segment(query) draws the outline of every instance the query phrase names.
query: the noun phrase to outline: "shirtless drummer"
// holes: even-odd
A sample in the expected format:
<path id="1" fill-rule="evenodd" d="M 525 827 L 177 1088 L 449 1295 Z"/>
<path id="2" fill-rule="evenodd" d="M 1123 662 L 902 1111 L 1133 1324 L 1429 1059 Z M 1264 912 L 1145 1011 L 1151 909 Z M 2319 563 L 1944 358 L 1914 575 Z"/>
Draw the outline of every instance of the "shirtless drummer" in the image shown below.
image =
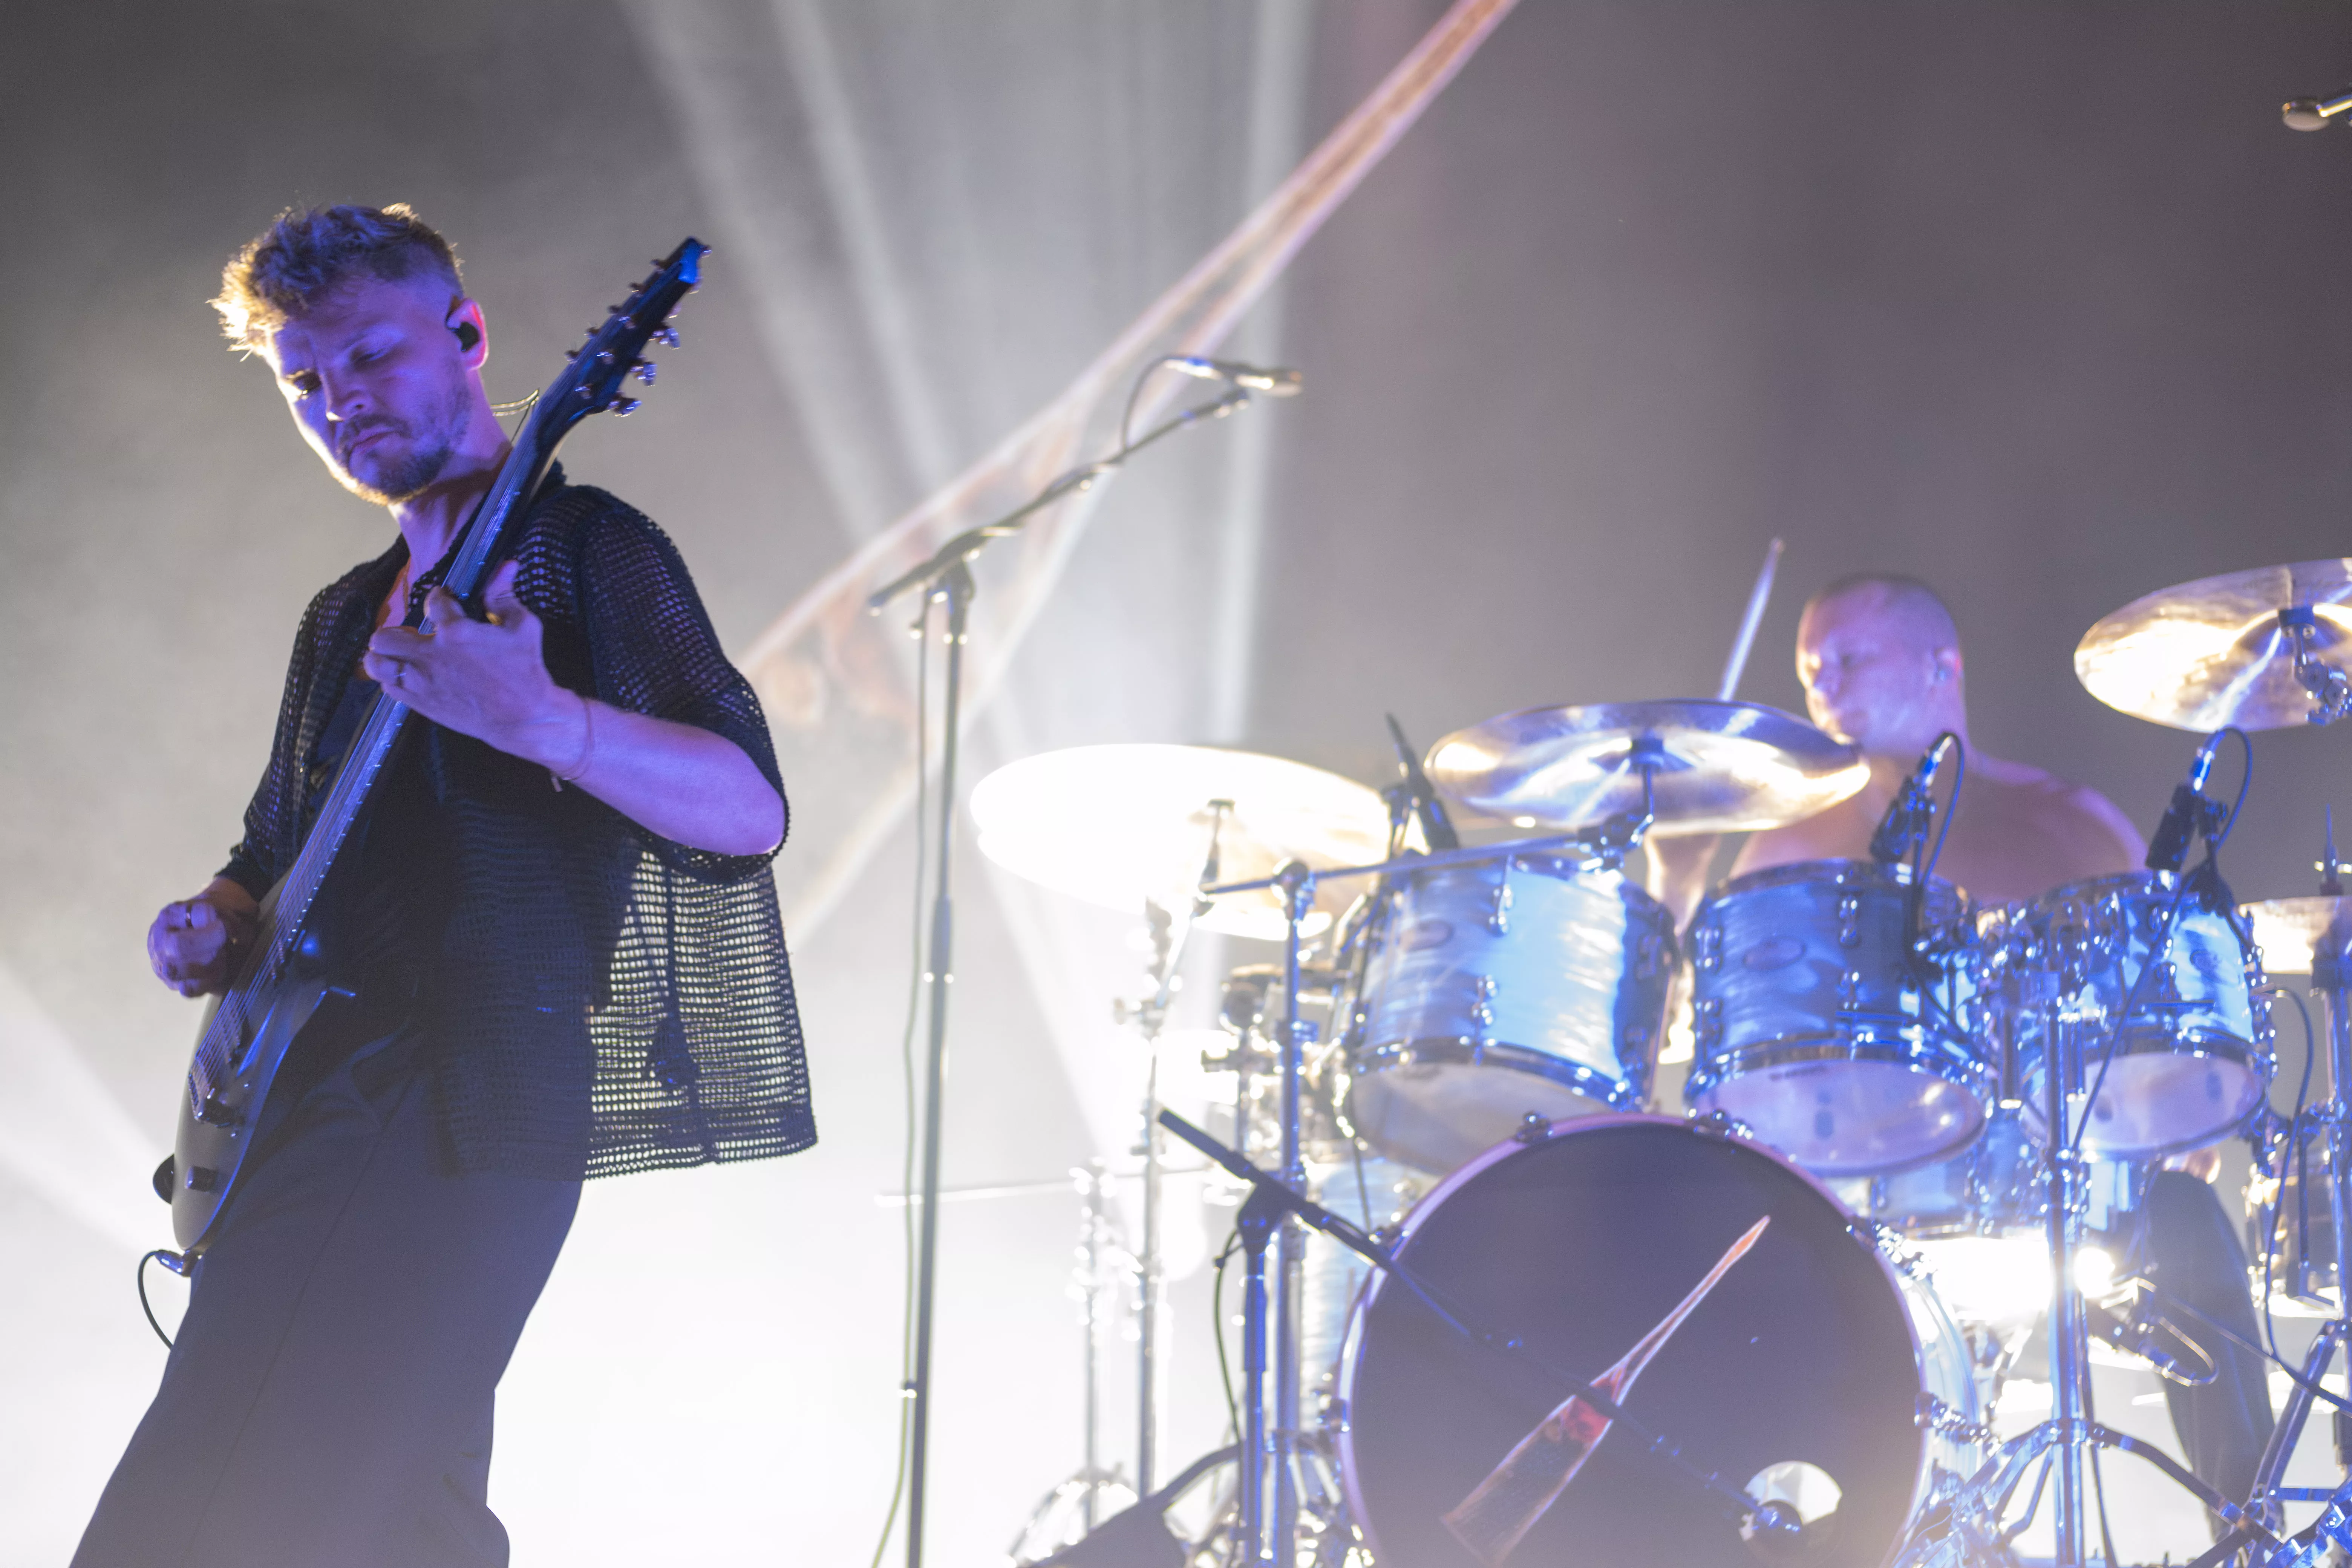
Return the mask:
<path id="1" fill-rule="evenodd" d="M 1843 577 L 1813 595 L 1801 619 L 1795 662 L 1813 722 L 1862 749 L 1871 772 L 1864 790 L 1805 821 L 1753 835 L 1739 850 L 1734 876 L 1806 859 L 1865 858 L 1874 829 L 1927 748 L 1948 731 L 1966 745 L 1964 786 L 1937 862 L 1937 874 L 1965 889 L 1979 905 L 2026 900 L 2074 881 L 2143 868 L 2146 842 L 2105 797 L 2035 767 L 1979 752 L 1969 737 L 1963 657 L 1955 623 L 1945 603 L 1925 584 L 1899 574 L 1872 574 Z M 2145 1205 L 2148 1251 L 2166 1289 L 2252 1341 L 2255 1333 L 2242 1247 L 2209 1183 L 2219 1152 L 2207 1150 L 2153 1178 Z M 2246 1498 L 2273 1421 L 2261 1361 L 2199 1324 L 2183 1326 L 2220 1371 L 2204 1387 L 2164 1386 L 2175 1427 L 2194 1473 L 2230 1499 Z M 1715 839 L 1654 840 L 1653 881 L 1681 923 L 1689 921 Z"/>

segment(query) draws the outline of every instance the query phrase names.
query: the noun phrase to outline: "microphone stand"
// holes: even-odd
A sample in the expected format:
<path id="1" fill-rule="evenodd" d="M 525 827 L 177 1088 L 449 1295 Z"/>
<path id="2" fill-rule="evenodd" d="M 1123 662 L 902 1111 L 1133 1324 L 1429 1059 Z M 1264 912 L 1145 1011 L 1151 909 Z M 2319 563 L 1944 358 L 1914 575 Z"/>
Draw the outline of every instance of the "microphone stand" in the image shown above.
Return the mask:
<path id="1" fill-rule="evenodd" d="M 995 541 L 1020 532 L 1033 515 L 1070 494 L 1084 492 L 1141 449 L 1204 418 L 1221 418 L 1252 401 L 1251 392 L 1237 385 L 1212 402 L 1188 408 L 1102 459 L 1073 468 L 1050 482 L 1034 498 L 1000 519 L 956 534 L 925 560 L 868 595 L 867 609 L 874 614 L 910 588 L 923 590 L 923 609 L 913 627 L 919 637 L 927 633 L 932 602 L 946 605 L 946 666 L 936 854 L 938 866 L 925 976 L 929 1024 L 923 1107 L 922 1161 L 913 1363 L 904 1393 L 908 1402 L 907 1568 L 921 1568 L 936 1286 L 936 1252 L 948 1002 L 952 960 L 951 852 L 954 841 L 963 650 L 976 584 L 969 563 Z"/>

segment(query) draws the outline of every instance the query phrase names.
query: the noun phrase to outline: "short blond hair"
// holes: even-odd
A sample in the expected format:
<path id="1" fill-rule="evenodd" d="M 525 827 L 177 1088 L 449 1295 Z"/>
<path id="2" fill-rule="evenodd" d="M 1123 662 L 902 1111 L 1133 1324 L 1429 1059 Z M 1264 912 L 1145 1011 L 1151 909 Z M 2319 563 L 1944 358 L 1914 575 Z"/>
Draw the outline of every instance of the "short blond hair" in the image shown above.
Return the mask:
<path id="1" fill-rule="evenodd" d="M 460 264 L 450 244 L 404 203 L 380 208 L 344 205 L 315 208 L 287 208 L 265 231 L 237 251 L 224 268 L 221 291 L 211 302 L 233 347 L 246 353 L 257 353 L 289 317 L 307 310 L 359 274 L 394 282 L 422 275 L 438 275 L 450 288 L 453 303 L 463 297 Z"/>

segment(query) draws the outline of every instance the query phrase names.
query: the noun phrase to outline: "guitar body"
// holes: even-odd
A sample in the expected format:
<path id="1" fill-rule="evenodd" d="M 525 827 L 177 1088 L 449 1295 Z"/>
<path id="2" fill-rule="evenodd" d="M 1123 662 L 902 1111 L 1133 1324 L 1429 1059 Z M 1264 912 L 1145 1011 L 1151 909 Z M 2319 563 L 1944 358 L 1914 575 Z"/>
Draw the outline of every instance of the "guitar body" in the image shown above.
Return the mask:
<path id="1" fill-rule="evenodd" d="M 171 1163 L 173 1221 L 175 1238 L 185 1252 L 194 1257 L 229 1199 L 260 1117 L 241 1115 L 236 1108 L 262 1108 L 290 1047 L 320 1006 L 331 994 L 350 994 L 332 983 L 310 942 L 298 940 L 293 948 L 299 961 L 262 994 L 239 999 L 245 1005 L 227 1007 L 218 998 L 206 1009 L 198 1051 L 225 1015 L 237 1019 L 226 1075 L 210 1087 L 205 1102 L 183 1108 Z M 278 900 L 274 889 L 265 912 Z"/>
<path id="2" fill-rule="evenodd" d="M 261 903 L 251 945 L 230 985 L 207 1010 L 185 1081 L 173 1156 L 158 1173 L 157 1185 L 172 1204 L 175 1237 L 187 1259 L 201 1254 L 233 1195 L 280 1067 L 300 1032 L 326 1000 L 340 992 L 312 923 L 324 912 L 319 894 L 402 735 L 408 709 L 380 693 L 351 745 L 293 865 Z M 653 368 L 636 356 L 655 336 L 677 346 L 667 319 L 684 295 L 697 286 L 705 246 L 688 237 L 595 330 L 533 405 L 451 563 L 444 585 L 461 601 L 476 595 L 500 560 L 527 500 L 535 493 L 563 436 L 591 412 L 629 413 L 638 405 L 622 395 L 623 379 L 634 371 L 649 385 Z"/>

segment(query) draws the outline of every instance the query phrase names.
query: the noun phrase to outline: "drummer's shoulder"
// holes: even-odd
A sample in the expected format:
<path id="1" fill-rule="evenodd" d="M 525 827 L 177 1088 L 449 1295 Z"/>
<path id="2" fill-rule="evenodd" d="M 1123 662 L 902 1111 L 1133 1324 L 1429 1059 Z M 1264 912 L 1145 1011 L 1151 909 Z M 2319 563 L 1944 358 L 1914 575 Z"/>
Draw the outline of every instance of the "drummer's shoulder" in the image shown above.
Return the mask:
<path id="1" fill-rule="evenodd" d="M 1983 783 L 2009 794 L 2019 805 L 2029 810 L 2053 833 L 2096 850 L 2092 858 L 2114 861 L 2116 868 L 2136 868 L 2146 850 L 2145 841 L 2131 820 L 2101 792 L 2032 765 L 1998 758 L 1970 758 L 1970 768 Z"/>

